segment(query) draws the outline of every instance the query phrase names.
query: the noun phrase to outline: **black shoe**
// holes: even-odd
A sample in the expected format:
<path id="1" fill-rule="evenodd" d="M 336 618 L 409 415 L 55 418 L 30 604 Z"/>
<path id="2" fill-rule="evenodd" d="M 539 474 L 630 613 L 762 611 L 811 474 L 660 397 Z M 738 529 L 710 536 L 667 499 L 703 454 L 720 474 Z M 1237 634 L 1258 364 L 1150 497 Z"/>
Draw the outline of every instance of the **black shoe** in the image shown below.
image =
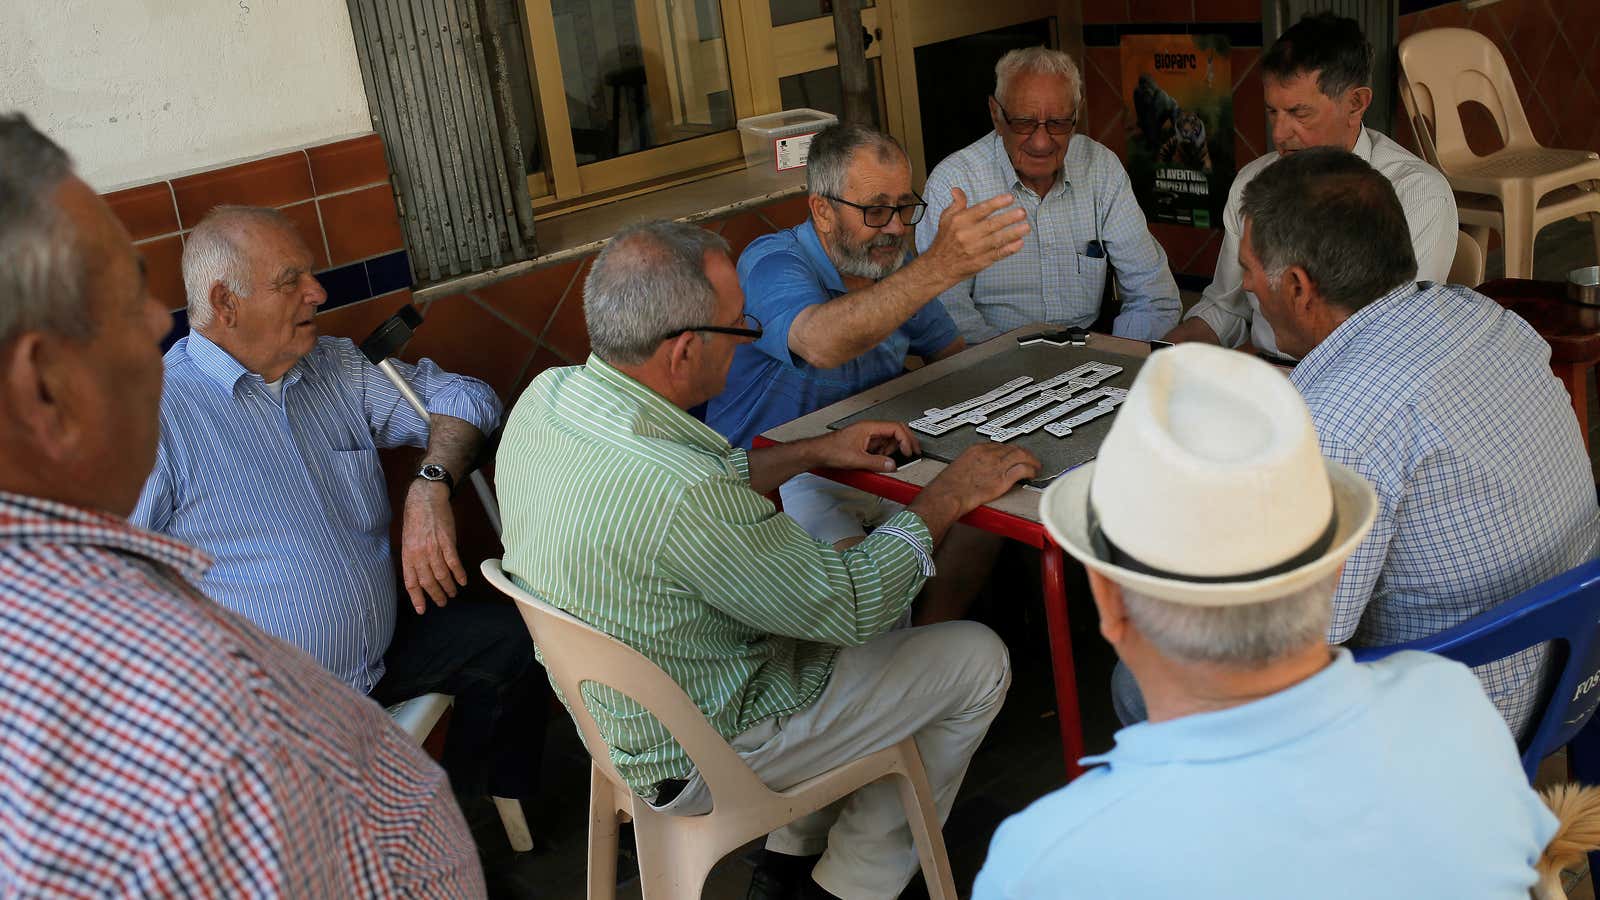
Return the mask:
<path id="1" fill-rule="evenodd" d="M 760 860 L 753 872 L 746 900 L 810 900 L 811 895 L 803 892 L 808 886 L 817 887 L 810 877 L 811 870 L 820 858 L 820 854 L 809 856 L 794 856 L 763 849 Z"/>

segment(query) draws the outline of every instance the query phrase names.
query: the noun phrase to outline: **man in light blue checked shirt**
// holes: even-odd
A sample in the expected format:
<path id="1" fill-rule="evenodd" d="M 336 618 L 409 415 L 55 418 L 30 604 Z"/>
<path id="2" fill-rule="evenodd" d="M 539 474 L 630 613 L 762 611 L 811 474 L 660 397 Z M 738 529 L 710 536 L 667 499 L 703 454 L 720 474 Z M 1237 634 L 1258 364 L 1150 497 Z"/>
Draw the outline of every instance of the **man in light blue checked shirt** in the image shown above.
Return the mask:
<path id="1" fill-rule="evenodd" d="M 924 251 L 936 240 L 942 214 L 957 187 L 969 198 L 1013 193 L 1032 227 L 1019 251 L 941 293 L 939 297 L 968 343 L 976 343 L 1023 325 L 1040 321 L 1087 328 L 1100 318 L 1108 273 L 1114 275 L 1122 306 L 1111 327 L 1115 335 L 1142 340 L 1160 338 L 1179 322 L 1180 298 L 1163 249 L 1153 238 L 1120 161 L 1107 147 L 1074 131 L 1082 101 L 1082 78 L 1068 54 L 1042 47 L 1010 51 L 996 64 L 996 89 L 988 104 L 995 130 L 941 162 L 928 178 L 925 194 L 930 208 L 915 233 L 918 247 Z"/>
<path id="2" fill-rule="evenodd" d="M 459 794 L 530 800 L 535 796 L 546 703 L 529 636 L 513 606 L 497 602 L 447 603 L 467 581 L 456 548 L 450 497 L 453 482 L 465 477 L 485 437 L 498 423 L 502 405 L 487 384 L 441 371 L 432 362 L 396 363 L 433 415 L 425 422 L 349 339 L 319 338 L 313 314 L 327 297 L 311 273 L 313 257 L 289 222 L 273 210 L 221 206 L 200 223 L 186 241 L 183 263 L 192 332 L 167 351 L 158 458 L 130 520 L 185 541 L 216 557 L 200 586 L 212 598 L 303 650 L 356 690 L 386 705 L 438 690 L 457 699 L 444 760 Z M 397 618 L 396 580 L 389 547 L 390 511 L 378 448 L 427 446 L 404 508 L 402 567 L 415 614 Z"/>
<path id="3" fill-rule="evenodd" d="M 1375 486 L 1380 506 L 1372 532 L 1348 559 L 1334 599 L 1329 642 L 1378 647 L 1429 636 L 1480 613 L 1594 556 L 1598 510 L 1591 466 L 1567 394 L 1549 368 L 1550 347 L 1525 321 L 1469 288 L 1415 281 L 1416 262 L 1405 214 L 1390 180 L 1356 155 L 1331 147 L 1297 152 L 1262 171 L 1245 189 L 1239 266 L 1284 351 L 1302 359 L 1289 377 L 1306 398 L 1324 455 L 1361 473 Z M 1548 648 L 1540 647 L 1474 669 L 1515 735 L 1522 735 L 1536 710 Z M 1136 713 L 1119 678 L 1118 715 Z"/>

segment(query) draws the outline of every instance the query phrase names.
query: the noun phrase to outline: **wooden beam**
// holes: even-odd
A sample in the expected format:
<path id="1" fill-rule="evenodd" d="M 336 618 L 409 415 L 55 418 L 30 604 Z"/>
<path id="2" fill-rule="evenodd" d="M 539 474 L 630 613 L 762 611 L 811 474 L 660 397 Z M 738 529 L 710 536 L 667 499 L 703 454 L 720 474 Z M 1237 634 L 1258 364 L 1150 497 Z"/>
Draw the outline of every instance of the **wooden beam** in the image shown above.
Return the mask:
<path id="1" fill-rule="evenodd" d="M 841 83 L 844 101 L 843 119 L 848 122 L 869 125 L 873 122 L 874 97 L 870 85 L 863 38 L 859 0 L 833 0 L 833 16 Z"/>

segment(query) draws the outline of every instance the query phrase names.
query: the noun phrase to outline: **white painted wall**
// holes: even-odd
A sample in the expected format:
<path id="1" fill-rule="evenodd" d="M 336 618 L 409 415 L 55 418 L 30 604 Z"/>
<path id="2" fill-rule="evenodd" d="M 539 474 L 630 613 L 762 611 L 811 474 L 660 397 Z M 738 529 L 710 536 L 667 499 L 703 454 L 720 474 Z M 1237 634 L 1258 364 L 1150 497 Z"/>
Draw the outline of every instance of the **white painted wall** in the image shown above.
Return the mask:
<path id="1" fill-rule="evenodd" d="M 21 110 L 72 154 L 84 179 L 101 191 L 372 130 L 345 0 L 0 0 L 0 111 Z"/>

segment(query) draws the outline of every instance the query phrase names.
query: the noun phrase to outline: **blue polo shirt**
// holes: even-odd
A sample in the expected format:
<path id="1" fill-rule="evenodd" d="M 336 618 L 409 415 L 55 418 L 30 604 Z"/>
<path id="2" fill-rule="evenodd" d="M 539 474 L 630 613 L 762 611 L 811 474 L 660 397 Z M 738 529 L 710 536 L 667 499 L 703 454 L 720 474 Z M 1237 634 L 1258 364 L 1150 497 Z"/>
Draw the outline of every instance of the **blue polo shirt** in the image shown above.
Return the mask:
<path id="1" fill-rule="evenodd" d="M 1468 668 L 1429 654 L 1407 652 L 1359 666 L 1342 647 L 1330 667 L 1283 692 L 1233 709 L 1132 726 L 1117 733 L 1113 751 L 1083 761 L 1102 765 L 1001 824 L 974 887 L 973 900 L 1064 898 L 1239 898 L 1290 895 L 1299 898 L 1459 898 L 1525 900 L 1537 879 L 1533 866 L 1556 829 L 1556 821 L 1527 783 L 1509 732 Z"/>
<path id="2" fill-rule="evenodd" d="M 829 369 L 815 368 L 789 350 L 788 337 L 794 318 L 803 310 L 847 293 L 843 280 L 823 248 L 810 222 L 757 239 L 742 252 L 736 268 L 745 299 L 745 309 L 763 322 L 763 338 L 737 347 L 724 391 L 707 405 L 707 423 L 737 447 L 749 448 L 755 435 L 872 387 L 902 373 L 907 353 L 926 357 L 942 350 L 960 336 L 954 323 L 934 297 L 879 345 L 844 365 Z"/>

